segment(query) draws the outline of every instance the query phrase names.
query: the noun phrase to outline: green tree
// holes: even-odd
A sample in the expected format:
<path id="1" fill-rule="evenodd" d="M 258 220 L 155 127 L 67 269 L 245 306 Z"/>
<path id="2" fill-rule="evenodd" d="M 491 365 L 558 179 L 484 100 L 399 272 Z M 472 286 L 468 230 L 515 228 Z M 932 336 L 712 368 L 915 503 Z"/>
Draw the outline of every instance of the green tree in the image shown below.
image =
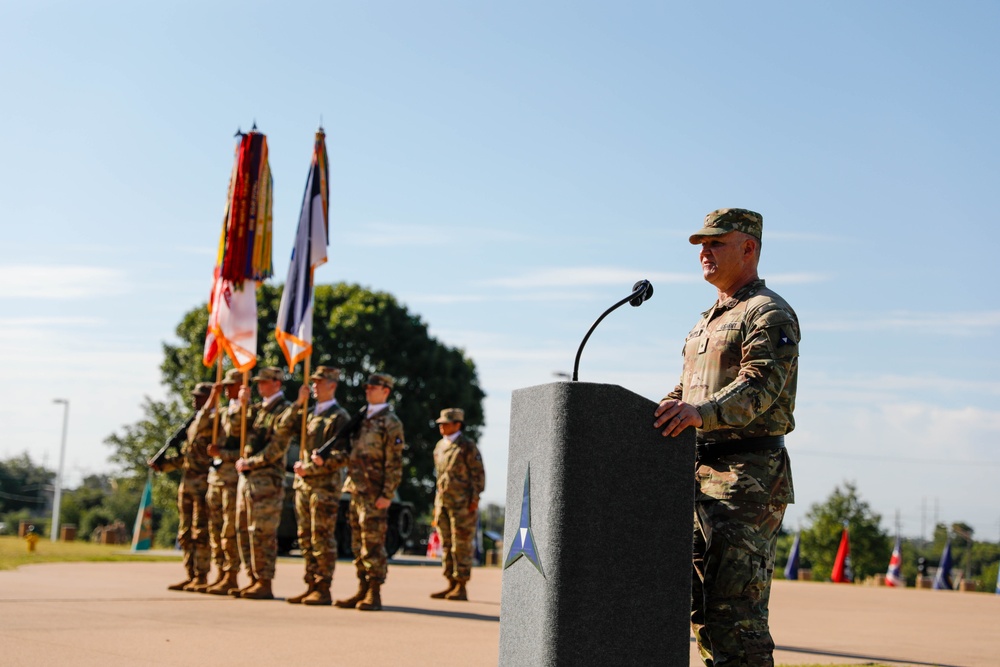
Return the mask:
<path id="1" fill-rule="evenodd" d="M 851 550 L 851 560 L 855 581 L 859 582 L 867 576 L 886 571 L 891 553 L 892 542 L 887 533 L 880 528 L 881 516 L 872 511 L 868 503 L 861 499 L 853 482 L 845 482 L 843 491 L 837 486 L 826 502 L 813 504 L 805 517 L 811 524 L 809 528 L 802 531 L 801 548 L 803 553 L 809 553 L 812 564 L 813 579 L 818 581 L 829 580 L 845 523 L 848 528 Z"/>
<path id="2" fill-rule="evenodd" d="M 0 462 L 0 515 L 26 510 L 29 515 L 36 516 L 44 512 L 52 495 L 55 473 L 33 463 L 26 452 L 19 456 Z"/>
<path id="3" fill-rule="evenodd" d="M 439 437 L 434 420 L 443 407 L 462 407 L 466 414 L 466 431 L 476 439 L 483 424 L 483 397 L 474 364 L 460 349 L 448 347 L 429 335 L 427 325 L 387 293 L 370 291 L 357 285 L 341 283 L 315 287 L 312 366 L 331 365 L 343 369 L 337 399 L 352 413 L 365 402 L 362 386 L 371 372 L 389 372 L 397 381 L 391 399 L 405 428 L 404 473 L 399 496 L 415 504 L 417 516 L 429 510 L 433 499 L 434 481 L 432 450 Z M 215 370 L 202 365 L 202 355 L 207 325 L 207 310 L 203 304 L 185 314 L 176 330 L 179 343 L 165 343 L 161 374 L 170 394 L 170 402 L 146 401 L 144 419 L 105 441 L 117 450 L 112 459 L 134 475 L 145 474 L 145 461 L 160 445 L 166 436 L 190 411 L 179 408 L 197 382 L 215 380 Z M 263 285 L 258 292 L 258 366 L 287 366 L 273 334 L 282 287 Z M 293 399 L 302 381 L 302 363 L 285 385 L 285 394 Z M 161 495 L 154 489 L 158 508 Z"/>

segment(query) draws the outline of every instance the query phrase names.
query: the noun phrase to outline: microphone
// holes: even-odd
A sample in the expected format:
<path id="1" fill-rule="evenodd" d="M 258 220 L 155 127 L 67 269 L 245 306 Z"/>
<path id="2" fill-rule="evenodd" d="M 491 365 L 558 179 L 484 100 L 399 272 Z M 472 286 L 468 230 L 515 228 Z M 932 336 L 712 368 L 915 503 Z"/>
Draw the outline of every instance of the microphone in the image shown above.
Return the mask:
<path id="1" fill-rule="evenodd" d="M 634 284 L 632 293 L 609 308 L 598 318 L 590 328 L 583 339 L 578 349 L 575 360 L 572 381 L 578 381 L 578 369 L 581 356 L 584 347 L 598 324 L 610 313 L 627 302 L 634 307 L 638 307 L 652 296 L 653 292 L 653 287 L 649 280 L 643 279 Z"/>

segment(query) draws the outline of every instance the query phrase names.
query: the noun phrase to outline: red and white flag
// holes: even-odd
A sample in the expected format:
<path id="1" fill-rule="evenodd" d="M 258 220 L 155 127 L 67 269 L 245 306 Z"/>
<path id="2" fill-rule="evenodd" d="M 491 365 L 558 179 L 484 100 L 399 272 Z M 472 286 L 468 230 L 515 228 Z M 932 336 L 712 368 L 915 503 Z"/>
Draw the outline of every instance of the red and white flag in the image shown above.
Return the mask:
<path id="1" fill-rule="evenodd" d="M 897 535 L 886 575 L 886 585 L 892 587 L 905 587 L 905 581 L 903 578 L 901 570 L 901 544 L 900 537 Z"/>
<path id="2" fill-rule="evenodd" d="M 220 351 L 224 351 L 232 362 L 233 366 L 244 373 L 255 366 L 257 353 L 257 319 L 256 284 L 252 281 L 245 281 L 239 289 L 230 281 L 221 278 L 217 269 L 209 305 L 210 314 L 203 357 L 203 363 L 207 366 L 213 365 Z"/>

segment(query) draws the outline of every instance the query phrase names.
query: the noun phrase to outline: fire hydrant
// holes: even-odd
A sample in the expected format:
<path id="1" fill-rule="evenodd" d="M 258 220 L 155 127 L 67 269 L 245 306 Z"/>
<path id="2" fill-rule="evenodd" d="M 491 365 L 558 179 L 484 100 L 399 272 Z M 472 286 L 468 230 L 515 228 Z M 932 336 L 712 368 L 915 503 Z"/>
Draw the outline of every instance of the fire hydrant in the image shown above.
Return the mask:
<path id="1" fill-rule="evenodd" d="M 35 531 L 35 526 L 29 525 L 25 538 L 27 545 L 27 549 L 29 553 L 34 553 L 36 550 L 36 545 L 40 539 L 39 535 Z"/>

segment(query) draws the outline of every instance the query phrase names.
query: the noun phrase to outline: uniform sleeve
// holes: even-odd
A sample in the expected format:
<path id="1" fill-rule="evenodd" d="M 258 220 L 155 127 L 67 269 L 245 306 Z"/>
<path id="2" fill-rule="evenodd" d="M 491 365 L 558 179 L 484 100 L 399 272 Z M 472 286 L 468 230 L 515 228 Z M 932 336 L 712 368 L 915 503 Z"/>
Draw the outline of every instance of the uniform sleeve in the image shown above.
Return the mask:
<path id="1" fill-rule="evenodd" d="M 258 453 L 245 459 L 251 469 L 256 469 L 279 464 L 283 465 L 291 438 L 295 433 L 296 426 L 300 423 L 301 410 L 297 404 L 292 403 L 277 417 L 271 436 L 266 446 Z"/>
<path id="2" fill-rule="evenodd" d="M 697 407 L 703 420 L 702 431 L 712 431 L 722 427 L 739 428 L 745 426 L 765 412 L 779 396 L 797 364 L 799 335 L 798 323 L 792 314 L 780 306 L 768 304 L 749 321 L 742 347 L 743 354 L 738 375 L 735 380 L 715 393 Z"/>
<path id="3" fill-rule="evenodd" d="M 303 476 L 310 476 L 328 474 L 347 465 L 348 457 L 345 452 L 334 449 L 329 452 L 327 459 L 318 467 L 309 456 L 303 463 Z M 322 434 L 320 444 L 324 444 L 334 437 L 337 433 L 350 418 L 345 411 L 338 411 L 332 419 L 328 420 Z"/>
<path id="4" fill-rule="evenodd" d="M 395 419 L 387 431 L 385 444 L 384 475 L 383 487 L 380 496 L 389 499 L 393 498 L 402 478 L 402 454 L 404 446 L 403 424 Z"/>
<path id="5" fill-rule="evenodd" d="M 215 427 L 215 412 L 201 409 L 196 417 L 194 423 L 194 440 L 188 443 L 189 450 L 187 455 L 192 459 L 192 464 L 195 469 L 207 469 L 211 464 L 213 457 L 208 454 L 208 447 L 212 442 L 212 438 Z"/>
<path id="6" fill-rule="evenodd" d="M 467 466 L 470 478 L 470 484 L 472 500 L 478 502 L 479 497 L 485 488 L 485 472 L 481 454 L 475 443 L 471 443 L 471 446 L 467 462 Z"/>

